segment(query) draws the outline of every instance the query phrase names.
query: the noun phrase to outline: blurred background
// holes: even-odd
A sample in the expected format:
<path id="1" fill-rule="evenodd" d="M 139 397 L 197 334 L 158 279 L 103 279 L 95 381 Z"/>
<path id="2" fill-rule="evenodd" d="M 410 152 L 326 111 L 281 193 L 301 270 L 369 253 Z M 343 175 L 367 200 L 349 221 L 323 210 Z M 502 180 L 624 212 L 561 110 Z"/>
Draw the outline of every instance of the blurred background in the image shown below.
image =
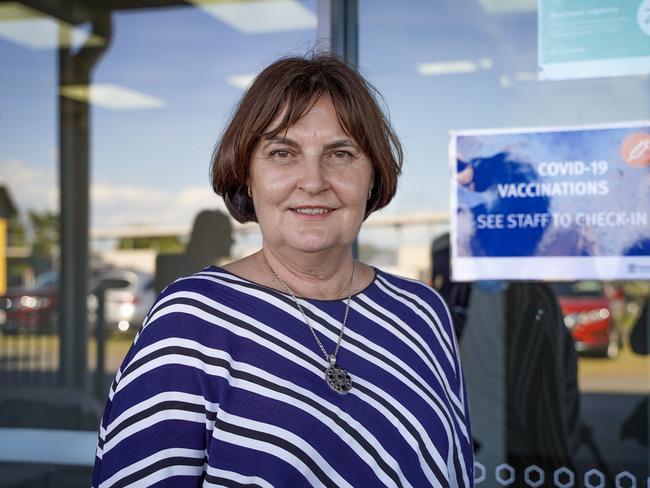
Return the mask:
<path id="1" fill-rule="evenodd" d="M 92 0 L 2 1 L 0 5 L 0 247 L 0 386 L 0 487 L 70 487 L 89 486 L 97 431 L 107 389 L 157 293 L 176 277 L 205 265 L 192 258 L 199 255 L 210 263 L 225 263 L 257 250 L 262 242 L 256 225 L 231 222 L 222 200 L 212 193 L 208 175 L 210 155 L 239 97 L 262 67 L 279 57 L 328 46 L 350 59 L 383 95 L 391 119 L 405 150 L 405 167 L 394 202 L 368 219 L 358 241 L 359 258 L 374 266 L 433 284 L 437 273 L 448 274 L 444 260 L 435 268 L 435 253 L 444 250 L 449 224 L 449 131 L 463 129 L 579 125 L 650 119 L 650 77 L 642 75 L 556 81 L 537 81 L 537 2 L 533 0 L 329 0 Z M 482 288 L 460 290 L 465 298 L 451 300 L 461 323 L 468 317 L 465 333 L 459 328 L 475 428 L 475 482 L 481 486 L 650 486 L 647 397 L 650 390 L 646 308 L 650 282 L 579 281 L 551 284 L 560 316 L 552 333 L 563 346 L 550 346 L 551 356 L 530 355 L 522 342 L 513 343 L 507 302 L 497 318 L 484 315 L 481 327 L 475 325 Z M 528 393 L 524 415 L 515 422 L 510 398 L 523 393 L 511 387 L 519 370 L 527 368 L 562 377 L 547 389 Z M 557 426 L 562 433 L 562 457 L 540 450 L 524 454 L 512 439 L 539 436 Z M 477 351 L 497 369 L 482 368 Z M 200 242 L 215 243 L 201 250 Z"/>

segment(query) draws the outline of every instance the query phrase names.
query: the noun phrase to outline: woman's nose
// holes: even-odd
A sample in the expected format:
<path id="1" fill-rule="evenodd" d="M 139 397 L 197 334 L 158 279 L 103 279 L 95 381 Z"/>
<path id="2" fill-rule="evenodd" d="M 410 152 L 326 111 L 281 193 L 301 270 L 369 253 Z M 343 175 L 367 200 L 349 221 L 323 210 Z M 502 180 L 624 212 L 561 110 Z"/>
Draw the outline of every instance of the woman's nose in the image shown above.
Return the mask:
<path id="1" fill-rule="evenodd" d="M 323 192 L 329 188 L 329 184 L 325 173 L 325 169 L 319 156 L 307 156 L 300 166 L 300 172 L 298 180 L 298 187 L 307 193 L 316 194 Z"/>

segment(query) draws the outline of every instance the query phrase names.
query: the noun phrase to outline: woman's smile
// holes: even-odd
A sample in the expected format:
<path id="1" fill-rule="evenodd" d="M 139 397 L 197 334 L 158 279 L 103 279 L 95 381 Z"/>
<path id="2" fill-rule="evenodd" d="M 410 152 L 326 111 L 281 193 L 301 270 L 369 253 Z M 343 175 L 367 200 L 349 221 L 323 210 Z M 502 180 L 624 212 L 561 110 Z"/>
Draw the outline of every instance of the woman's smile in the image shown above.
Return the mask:
<path id="1" fill-rule="evenodd" d="M 300 218 L 307 220 L 318 220 L 316 221 L 324 220 L 328 217 L 334 212 L 334 209 L 326 207 L 316 207 L 307 206 L 303 207 L 297 207 L 289 209 L 294 213 Z"/>

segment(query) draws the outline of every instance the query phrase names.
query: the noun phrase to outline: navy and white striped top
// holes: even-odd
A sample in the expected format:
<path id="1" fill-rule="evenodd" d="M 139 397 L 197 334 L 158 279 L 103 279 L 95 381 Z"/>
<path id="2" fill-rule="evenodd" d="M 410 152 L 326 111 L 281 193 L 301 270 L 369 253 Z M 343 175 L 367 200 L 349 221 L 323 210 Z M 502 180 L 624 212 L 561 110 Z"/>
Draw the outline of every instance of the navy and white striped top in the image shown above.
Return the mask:
<path id="1" fill-rule="evenodd" d="M 352 375 L 353 389 L 343 396 L 330 389 L 323 376 L 327 363 L 291 297 L 212 266 L 172 283 L 158 298 L 112 384 L 100 431 L 92 487 L 322 487 L 382 487 L 472 486 L 473 456 L 467 404 L 457 347 L 448 313 L 441 298 L 428 286 L 376 270 L 376 278 L 367 288 L 352 297 L 347 327 L 336 362 Z M 345 299 L 328 301 L 301 298 L 301 304 L 328 352 L 333 350 L 345 311 Z"/>

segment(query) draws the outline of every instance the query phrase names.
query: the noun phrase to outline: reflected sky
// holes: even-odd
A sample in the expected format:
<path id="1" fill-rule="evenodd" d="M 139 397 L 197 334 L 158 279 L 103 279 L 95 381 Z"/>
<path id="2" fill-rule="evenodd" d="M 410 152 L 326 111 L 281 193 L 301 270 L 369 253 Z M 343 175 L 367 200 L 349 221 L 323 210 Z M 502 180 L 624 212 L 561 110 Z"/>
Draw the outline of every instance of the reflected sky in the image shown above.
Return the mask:
<path id="1" fill-rule="evenodd" d="M 398 9 L 389 0 L 360 0 L 360 55 L 362 71 L 374 82 L 387 99 L 394 125 L 405 146 L 406 165 L 398 196 L 391 208 L 395 211 L 416 211 L 424 206 L 438 210 L 449 207 L 449 180 L 448 145 L 450 130 L 508 127 L 529 127 L 605 123 L 616 121 L 647 119 L 650 114 L 649 79 L 643 76 L 548 82 L 536 81 L 537 59 L 537 13 L 535 3 L 484 0 L 442 1 L 410 0 L 408 9 Z M 417 72 L 420 63 L 471 61 L 476 68 L 473 72 L 422 75 Z"/>
<path id="2" fill-rule="evenodd" d="M 93 186 L 92 225 L 102 227 L 142 223 L 186 224 L 200 208 L 218 206 L 221 200 L 212 194 L 208 176 L 210 154 L 243 89 L 228 82 L 232 76 L 253 75 L 279 56 L 304 52 L 314 47 L 316 36 L 314 26 L 278 32 L 246 33 L 192 6 L 113 13 L 113 34 L 109 46 L 94 70 L 92 83 L 114 85 L 160 100 L 158 108 L 116 110 L 95 105 L 91 109 L 91 179 Z M 56 186 L 58 131 L 57 98 L 57 52 L 53 49 L 32 49 L 0 38 L 0 60 L 12 69 L 0 71 L 0 176 L 9 182 L 12 193 L 22 209 L 26 206 L 38 208 L 57 207 Z M 315 20 L 315 0 L 300 3 Z M 174 199 L 181 208 L 174 208 Z"/>
<path id="3" fill-rule="evenodd" d="M 402 6 L 388 0 L 360 0 L 360 71 L 382 91 L 395 127 L 404 145 L 406 162 L 397 197 L 384 213 L 446 210 L 449 204 L 449 167 L 447 149 L 450 129 L 564 125 L 645 119 L 650 113 L 647 76 L 555 82 L 536 82 L 536 12 L 534 2 L 494 2 L 490 0 L 435 1 L 412 0 Z M 98 63 L 93 76 L 94 83 L 123 87 L 161 102 L 157 108 L 118 110 L 92 105 L 92 227 L 108 227 L 138 223 L 187 224 L 199 209 L 221 205 L 211 191 L 208 175 L 210 154 L 243 88 L 228 82 L 233 77 L 251 75 L 282 54 L 302 53 L 314 47 L 317 35 L 314 26 L 279 32 L 246 33 L 227 22 L 189 5 L 181 7 L 113 13 L 113 33 L 109 48 Z M 8 181 L 19 207 L 56 208 L 58 123 L 57 106 L 57 57 L 54 49 L 32 49 L 0 37 L 0 61 L 11 68 L 0 70 L 0 177 Z M 315 18 L 316 0 L 299 2 Z"/>

